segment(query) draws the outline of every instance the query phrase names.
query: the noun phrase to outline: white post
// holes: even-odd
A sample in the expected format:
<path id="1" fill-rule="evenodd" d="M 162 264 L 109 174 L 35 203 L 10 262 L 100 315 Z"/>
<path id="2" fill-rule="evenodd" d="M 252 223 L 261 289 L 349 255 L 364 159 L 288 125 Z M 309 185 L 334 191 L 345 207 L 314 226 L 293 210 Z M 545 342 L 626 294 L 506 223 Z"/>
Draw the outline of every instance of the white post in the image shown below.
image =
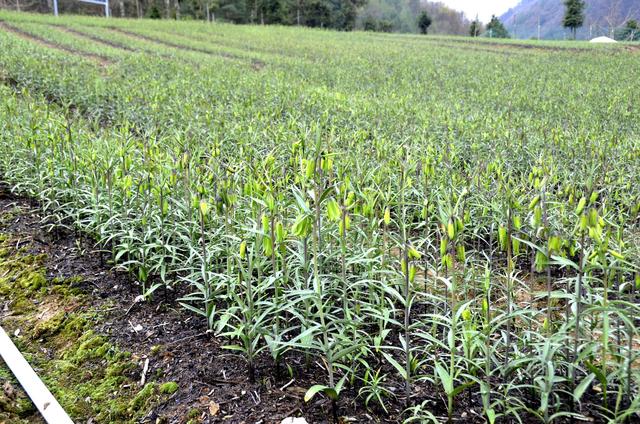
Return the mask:
<path id="1" fill-rule="evenodd" d="M 47 423 L 52 424 L 73 424 L 73 422 L 55 398 L 47 388 L 11 340 L 4 330 L 0 326 L 0 355 L 28 395 Z"/>
<path id="2" fill-rule="evenodd" d="M 54 16 L 58 17 L 58 5 L 57 0 L 53 0 L 53 8 Z"/>
<path id="3" fill-rule="evenodd" d="M 110 17 L 109 6 L 109 0 L 105 0 L 105 17 Z"/>

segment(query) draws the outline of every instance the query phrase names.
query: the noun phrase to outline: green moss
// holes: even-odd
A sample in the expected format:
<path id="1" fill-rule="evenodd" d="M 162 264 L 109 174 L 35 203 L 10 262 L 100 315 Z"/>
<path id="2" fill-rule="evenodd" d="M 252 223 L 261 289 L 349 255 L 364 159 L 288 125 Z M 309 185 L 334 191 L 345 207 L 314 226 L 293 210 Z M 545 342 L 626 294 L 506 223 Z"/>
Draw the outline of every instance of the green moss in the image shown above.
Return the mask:
<path id="1" fill-rule="evenodd" d="M 68 317 L 63 326 L 60 333 L 63 336 L 68 339 L 73 337 L 78 338 L 77 336 L 81 335 L 86 330 L 88 326 L 88 322 L 85 317 L 79 314 L 75 314 Z"/>
<path id="2" fill-rule="evenodd" d="M 109 343 L 101 336 L 96 334 L 90 330 L 83 335 L 79 340 L 80 344 L 76 350 L 68 350 L 63 356 L 63 358 L 77 364 L 85 361 L 91 359 L 101 358 L 105 356 L 110 347 Z"/>
<path id="3" fill-rule="evenodd" d="M 77 368 L 77 366 L 71 362 L 66 360 L 53 360 L 52 363 L 54 367 L 55 372 L 63 374 L 67 374 L 69 373 L 76 372 Z"/>
<path id="4" fill-rule="evenodd" d="M 25 418 L 38 412 L 37 410 L 31 401 L 27 398 L 23 396 L 13 401 L 9 399 L 4 396 L 0 396 L 0 412 L 4 412 L 3 411 L 21 418 Z"/>
<path id="5" fill-rule="evenodd" d="M 54 278 L 51 282 L 51 286 L 50 293 L 57 294 L 64 298 L 75 298 L 82 297 L 83 293 L 79 286 L 85 280 L 81 277 L 75 276 L 77 277 L 61 278 Z"/>
<path id="6" fill-rule="evenodd" d="M 19 215 L 21 211 L 19 207 L 15 205 L 12 209 L 3 211 L 0 215 L 0 224 L 4 224 L 9 222 Z M 6 240 L 8 240 L 8 236 L 3 234 L 0 234 L 0 243 L 1 243 Z"/>
<path id="7" fill-rule="evenodd" d="M 45 321 L 38 322 L 33 330 L 33 337 L 37 339 L 44 336 L 48 336 L 55 335 L 60 329 L 66 317 L 66 313 L 64 311 L 60 311 L 52 317 Z"/>
<path id="8" fill-rule="evenodd" d="M 58 277 L 52 279 L 51 284 L 54 286 L 70 286 L 77 285 L 83 282 L 85 280 L 80 276 L 75 276 L 73 277 L 64 278 Z"/>
<path id="9" fill-rule="evenodd" d="M 32 292 L 40 289 L 46 286 L 46 279 L 42 271 L 36 271 L 34 272 L 28 272 L 21 280 L 21 286 L 24 288 L 30 289 Z"/>
<path id="10" fill-rule="evenodd" d="M 188 413 L 186 417 L 188 419 L 195 419 L 199 417 L 201 413 L 199 409 L 197 408 L 191 408 Z"/>
<path id="11" fill-rule="evenodd" d="M 156 394 L 156 383 L 147 383 L 138 393 L 131 401 L 128 406 L 128 410 L 132 413 L 140 410 L 144 408 L 152 397 Z"/>
<path id="12" fill-rule="evenodd" d="M 52 287 L 50 291 L 51 293 L 59 295 L 64 298 L 73 297 L 78 297 L 83 295 L 82 291 L 79 287 L 75 287 L 63 285 L 58 285 Z"/>
<path id="13" fill-rule="evenodd" d="M 15 413 L 21 417 L 25 417 L 37 412 L 35 405 L 27 398 L 21 398 L 17 400 L 16 405 Z"/>
<path id="14" fill-rule="evenodd" d="M 86 302 L 77 287 L 82 278 L 70 278 L 47 281 L 44 266 L 44 255 L 32 255 L 13 249 L 5 236 L 0 236 L 0 296 L 11 299 L 11 315 L 3 320 L 3 326 L 9 333 L 21 328 L 22 334 L 15 342 L 26 358 L 39 372 L 44 382 L 75 421 L 86 421 L 90 418 L 97 422 L 122 423 L 136 422 L 142 419 L 161 398 L 158 388 L 153 382 L 138 390 L 136 378 L 130 377 L 139 366 L 132 358 L 131 353 L 121 351 L 104 336 L 95 333 L 92 329 L 102 313 Z M 33 406 L 27 397 L 9 401 L 0 397 L 0 422 L 14 423 L 31 422 Z M 5 378 L 4 369 L 0 365 L 0 378 Z M 47 312 L 48 318 L 43 319 L 43 311 Z"/>
<path id="15" fill-rule="evenodd" d="M 165 382 L 167 383 L 163 383 L 160 387 L 160 392 L 164 394 L 168 394 L 169 395 L 175 393 L 178 389 L 178 384 L 175 382 Z"/>
<path id="16" fill-rule="evenodd" d="M 42 289 L 46 290 L 47 282 L 43 266 L 46 255 L 36 255 L 22 254 L 11 247 L 12 244 L 6 236 L 2 235 L 0 239 L 0 285 L 0 295 L 11 300 L 11 305 L 12 312 L 16 315 L 23 315 L 35 309 L 33 300 L 38 298 Z"/>
<path id="17" fill-rule="evenodd" d="M 14 313 L 18 315 L 25 314 L 34 309 L 34 305 L 33 302 L 23 297 L 17 297 L 12 303 L 12 308 L 15 312 Z"/>
<path id="18" fill-rule="evenodd" d="M 117 356 L 121 354 L 119 353 L 111 364 L 107 366 L 105 373 L 106 377 L 112 377 L 123 376 L 127 371 L 131 371 L 136 368 L 134 363 L 128 361 L 128 355 Z"/>
<path id="19" fill-rule="evenodd" d="M 10 401 L 7 397 L 2 394 L 0 394 L 0 411 L 3 411 L 15 413 L 15 409 Z"/>
<path id="20" fill-rule="evenodd" d="M 82 338 L 80 345 L 75 348 L 68 349 L 64 360 L 57 361 L 50 377 L 53 385 L 59 385 L 57 394 L 62 405 L 69 410 L 70 415 L 82 417 L 94 416 L 97 422 L 112 422 L 133 420 L 145 414 L 148 405 L 144 402 L 146 392 L 135 393 L 132 388 L 136 385 L 126 377 L 126 371 L 134 369 L 135 365 L 130 358 L 130 354 L 118 351 L 116 347 L 105 341 L 103 337 L 95 335 L 92 331 Z M 130 408 L 134 402 L 137 408 Z"/>

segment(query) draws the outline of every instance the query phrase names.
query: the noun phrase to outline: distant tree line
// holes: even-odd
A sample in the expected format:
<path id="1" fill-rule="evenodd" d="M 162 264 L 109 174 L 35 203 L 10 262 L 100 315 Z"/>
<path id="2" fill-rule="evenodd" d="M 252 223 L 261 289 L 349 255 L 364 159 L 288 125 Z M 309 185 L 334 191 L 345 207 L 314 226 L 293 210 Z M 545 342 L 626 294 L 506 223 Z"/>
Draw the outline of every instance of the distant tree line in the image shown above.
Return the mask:
<path id="1" fill-rule="evenodd" d="M 450 8 L 440 2 L 434 2 L 423 0 L 368 0 L 358 13 L 357 28 L 369 31 L 413 33 L 427 33 L 458 35 L 467 35 L 470 23 L 465 17 L 463 13 Z"/>
<path id="2" fill-rule="evenodd" d="M 462 13 L 448 7 L 442 3 L 423 0 L 110 0 L 111 15 L 115 17 L 134 17 L 158 19 L 191 19 L 230 22 L 241 24 L 267 24 L 296 25 L 344 30 L 358 29 L 367 31 L 467 35 L 475 37 L 509 38 L 510 34 L 500 20 L 495 16 L 485 25 L 477 19 L 470 22 Z M 565 10 L 563 24 L 575 36 L 576 32 L 585 22 L 585 2 L 581 0 L 564 0 Z M 54 0 L 0 0 L 0 8 L 46 13 L 52 13 Z M 84 3 L 77 0 L 58 0 L 59 13 L 88 14 L 100 15 L 104 10 L 102 6 Z M 611 31 L 611 36 L 617 40 L 626 41 L 640 41 L 640 26 L 636 20 L 628 19 L 625 25 Z"/>
<path id="3" fill-rule="evenodd" d="M 365 4 L 367 0 L 109 0 L 113 17 L 143 17 L 159 19 L 193 19 L 239 23 L 298 25 L 329 28 L 341 30 L 354 30 L 359 9 Z M 52 0 L 0 0 L 0 6 L 25 11 L 52 12 Z M 60 13 L 101 14 L 103 9 L 99 6 L 82 3 L 76 0 L 58 0 Z"/>
<path id="4" fill-rule="evenodd" d="M 116 17 L 133 17 L 159 19 L 190 19 L 229 22 L 241 24 L 265 24 L 296 25 L 327 28 L 347 31 L 357 29 L 370 31 L 393 32 L 412 32 L 460 35 L 468 35 L 470 23 L 461 12 L 449 8 L 440 2 L 432 2 L 425 0 L 110 0 L 111 16 Z M 0 7 L 32 12 L 51 13 L 53 9 L 53 0 L 0 0 Z M 59 13 L 101 15 L 104 10 L 102 6 L 83 3 L 77 0 L 58 0 Z"/>
<path id="5" fill-rule="evenodd" d="M 354 30 L 358 9 L 365 4 L 367 0 L 186 0 L 191 2 L 210 1 L 209 7 L 212 13 L 219 19 L 236 23 L 280 24 L 285 25 L 301 25 L 313 27 L 322 27 L 343 30 Z"/>

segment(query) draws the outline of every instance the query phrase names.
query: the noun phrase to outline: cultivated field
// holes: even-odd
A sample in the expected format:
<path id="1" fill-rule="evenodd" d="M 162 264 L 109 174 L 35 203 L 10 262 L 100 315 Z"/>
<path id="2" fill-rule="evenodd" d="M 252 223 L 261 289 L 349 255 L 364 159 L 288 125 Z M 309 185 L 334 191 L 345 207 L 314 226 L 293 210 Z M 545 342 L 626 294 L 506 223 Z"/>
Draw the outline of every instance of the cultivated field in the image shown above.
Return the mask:
<path id="1" fill-rule="evenodd" d="M 319 422 L 350 418 L 356 422 L 570 422 L 580 420 L 623 423 L 640 421 L 639 375 L 640 203 L 640 51 L 633 45 L 596 46 L 577 42 L 509 42 L 202 23 L 44 16 L 0 12 L 0 177 L 15 193 L 37 199 L 42 229 L 72 232 L 107 252 L 108 265 L 124 274 L 148 315 L 160 314 L 158 304 L 187 308 L 183 315 L 211 330 L 196 348 L 236 359 L 235 380 L 259 396 L 238 400 L 225 411 L 224 399 L 190 418 L 196 422 L 278 422 L 288 414 Z M 134 412 L 101 415 L 102 422 L 132 421 Z M 204 363 L 194 365 L 204 380 L 217 372 Z M 277 389 L 288 394 L 289 403 L 279 409 Z M 170 345 L 174 351 L 194 349 L 187 341 Z M 270 404 L 268 418 L 259 411 Z"/>

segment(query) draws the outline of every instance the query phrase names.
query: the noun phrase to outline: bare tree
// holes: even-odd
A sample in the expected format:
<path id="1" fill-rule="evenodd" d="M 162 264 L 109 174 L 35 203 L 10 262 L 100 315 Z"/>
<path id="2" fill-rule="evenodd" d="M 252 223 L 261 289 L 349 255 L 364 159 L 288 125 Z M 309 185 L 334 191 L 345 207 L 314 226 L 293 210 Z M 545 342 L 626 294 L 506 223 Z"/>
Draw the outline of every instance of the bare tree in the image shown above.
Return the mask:
<path id="1" fill-rule="evenodd" d="M 609 5 L 609 9 L 607 13 L 603 18 L 608 29 L 609 36 L 614 39 L 615 30 L 623 25 L 634 16 L 638 16 L 640 8 L 637 6 L 632 7 L 623 12 L 623 4 L 622 0 L 610 0 Z"/>

